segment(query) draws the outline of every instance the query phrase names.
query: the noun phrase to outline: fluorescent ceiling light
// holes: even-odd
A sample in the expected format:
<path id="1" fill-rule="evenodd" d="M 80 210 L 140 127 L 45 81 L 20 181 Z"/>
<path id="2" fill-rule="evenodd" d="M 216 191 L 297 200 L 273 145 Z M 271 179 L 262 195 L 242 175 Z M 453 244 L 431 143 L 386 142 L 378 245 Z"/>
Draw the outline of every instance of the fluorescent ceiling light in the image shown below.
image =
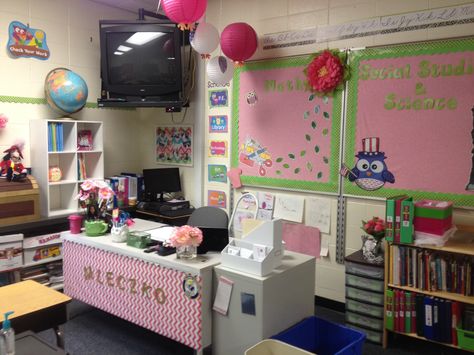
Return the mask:
<path id="1" fill-rule="evenodd" d="M 115 51 L 114 54 L 115 55 L 123 55 L 124 53 L 119 51 Z"/>
<path id="2" fill-rule="evenodd" d="M 138 45 L 142 45 L 166 34 L 162 32 L 136 32 L 136 33 L 126 40 L 126 42 L 131 44 Z"/>
<path id="3" fill-rule="evenodd" d="M 131 50 L 133 49 L 130 47 L 129 47 L 122 45 L 120 45 L 117 49 L 118 51 L 127 52 Z"/>

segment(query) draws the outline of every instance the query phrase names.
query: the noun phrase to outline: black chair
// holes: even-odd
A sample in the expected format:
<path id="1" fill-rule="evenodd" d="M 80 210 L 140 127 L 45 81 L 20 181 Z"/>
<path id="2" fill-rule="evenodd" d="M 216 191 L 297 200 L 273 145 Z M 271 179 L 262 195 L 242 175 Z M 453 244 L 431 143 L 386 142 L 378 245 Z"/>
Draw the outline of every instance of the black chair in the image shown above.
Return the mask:
<path id="1" fill-rule="evenodd" d="M 198 254 L 203 254 L 209 251 L 221 251 L 228 243 L 228 216 L 226 212 L 220 208 L 205 206 L 194 210 L 188 220 L 187 224 L 191 226 L 198 227 L 203 231 L 203 241 L 197 250 Z"/>

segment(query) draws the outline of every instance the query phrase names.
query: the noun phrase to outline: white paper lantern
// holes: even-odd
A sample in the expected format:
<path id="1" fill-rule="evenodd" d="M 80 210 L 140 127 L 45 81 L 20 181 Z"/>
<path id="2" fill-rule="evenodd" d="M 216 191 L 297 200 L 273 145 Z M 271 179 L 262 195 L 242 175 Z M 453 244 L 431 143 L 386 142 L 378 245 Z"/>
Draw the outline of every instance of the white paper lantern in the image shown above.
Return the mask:
<path id="1" fill-rule="evenodd" d="M 207 65 L 207 72 L 209 80 L 210 80 L 216 84 L 220 85 L 224 85 L 228 83 L 232 79 L 234 70 L 234 63 L 230 60 L 224 56 L 216 56 L 209 61 Z"/>
<path id="2" fill-rule="evenodd" d="M 195 30 L 190 32 L 190 43 L 193 48 L 196 52 L 200 53 L 203 58 L 209 58 L 211 53 L 218 47 L 220 41 L 219 36 L 218 30 L 212 25 L 208 23 L 202 22 L 197 25 L 197 27 Z"/>

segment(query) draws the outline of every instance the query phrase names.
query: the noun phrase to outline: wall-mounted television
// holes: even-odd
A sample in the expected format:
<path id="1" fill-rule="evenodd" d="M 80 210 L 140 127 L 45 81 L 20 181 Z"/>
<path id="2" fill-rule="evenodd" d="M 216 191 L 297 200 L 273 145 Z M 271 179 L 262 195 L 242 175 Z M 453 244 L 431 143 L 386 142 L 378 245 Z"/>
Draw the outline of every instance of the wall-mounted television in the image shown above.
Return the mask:
<path id="1" fill-rule="evenodd" d="M 147 21 L 143 20 L 131 21 L 124 21 L 102 20 L 100 24 L 100 41 L 102 89 L 101 96 L 98 100 L 99 107 L 104 106 L 155 107 L 179 107 L 183 106 L 182 54 L 180 40 L 180 30 L 173 24 L 165 24 L 161 21 Z"/>

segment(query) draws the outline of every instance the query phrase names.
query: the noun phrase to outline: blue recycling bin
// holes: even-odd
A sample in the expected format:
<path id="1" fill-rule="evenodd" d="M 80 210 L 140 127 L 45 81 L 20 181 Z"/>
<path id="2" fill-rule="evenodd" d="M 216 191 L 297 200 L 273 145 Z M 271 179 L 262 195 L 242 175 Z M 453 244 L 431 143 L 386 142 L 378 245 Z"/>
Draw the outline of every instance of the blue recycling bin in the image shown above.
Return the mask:
<path id="1" fill-rule="evenodd" d="M 314 316 L 307 318 L 288 329 L 270 338 L 279 340 L 288 344 L 319 355 L 358 355 L 362 354 L 362 347 L 366 337 L 364 333 Z"/>

